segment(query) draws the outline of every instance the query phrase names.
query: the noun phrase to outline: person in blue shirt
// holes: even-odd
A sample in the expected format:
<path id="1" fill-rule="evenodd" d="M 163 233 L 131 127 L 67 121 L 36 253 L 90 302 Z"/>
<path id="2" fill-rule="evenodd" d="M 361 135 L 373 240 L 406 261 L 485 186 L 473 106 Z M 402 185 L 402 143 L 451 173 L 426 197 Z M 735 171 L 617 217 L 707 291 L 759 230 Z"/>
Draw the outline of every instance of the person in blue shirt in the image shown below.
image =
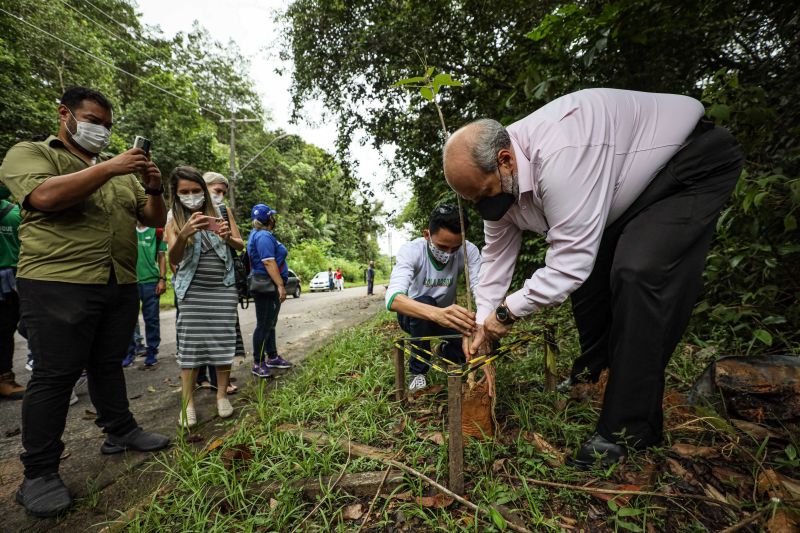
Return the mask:
<path id="1" fill-rule="evenodd" d="M 285 285 L 288 279 L 288 268 L 286 263 L 287 249 L 273 234 L 276 212 L 264 204 L 256 204 L 251 211 L 253 230 L 250 234 L 247 245 L 247 250 L 251 266 L 251 276 L 269 276 L 277 290 L 271 293 L 253 293 L 257 323 L 253 336 L 253 346 L 254 362 L 251 373 L 261 378 L 270 378 L 272 369 L 282 369 L 291 368 L 291 364 L 278 355 L 276 340 L 276 325 L 282 302 L 286 299 Z"/>

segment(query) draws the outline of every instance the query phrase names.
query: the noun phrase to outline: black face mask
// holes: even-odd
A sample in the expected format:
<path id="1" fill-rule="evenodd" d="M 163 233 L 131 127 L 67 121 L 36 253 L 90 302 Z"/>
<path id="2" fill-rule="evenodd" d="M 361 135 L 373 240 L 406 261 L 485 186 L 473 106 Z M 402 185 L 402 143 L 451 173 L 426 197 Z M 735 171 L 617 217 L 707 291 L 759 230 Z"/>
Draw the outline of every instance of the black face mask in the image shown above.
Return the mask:
<path id="1" fill-rule="evenodd" d="M 476 209 L 484 220 L 493 221 L 499 221 L 513 205 L 517 199 L 514 194 L 506 192 L 501 192 L 496 195 L 484 198 L 474 204 Z"/>

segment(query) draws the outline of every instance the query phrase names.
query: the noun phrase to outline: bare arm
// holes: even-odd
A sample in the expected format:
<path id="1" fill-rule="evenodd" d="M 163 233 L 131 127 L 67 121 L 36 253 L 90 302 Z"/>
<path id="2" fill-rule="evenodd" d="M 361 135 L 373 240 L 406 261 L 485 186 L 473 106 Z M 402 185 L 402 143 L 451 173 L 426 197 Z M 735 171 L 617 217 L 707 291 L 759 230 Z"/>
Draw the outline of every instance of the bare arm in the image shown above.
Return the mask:
<path id="1" fill-rule="evenodd" d="M 274 258 L 262 260 L 268 274 L 275 284 L 278 289 L 278 291 L 281 302 L 285 300 L 286 296 L 285 287 L 275 260 Z"/>
<path id="2" fill-rule="evenodd" d="M 475 327 L 475 314 L 456 304 L 451 305 L 445 308 L 441 308 L 416 301 L 403 294 L 397 294 L 392 301 L 391 306 L 389 310 L 408 316 L 432 321 L 444 327 L 452 328 L 464 334 L 470 334 Z"/>
<path id="3" fill-rule="evenodd" d="M 230 224 L 231 236 L 228 240 L 228 244 L 233 248 L 238 251 L 244 250 L 245 245 L 235 220 L 233 213 L 229 208 L 228 213 Z"/>
<path id="4" fill-rule="evenodd" d="M 176 232 L 172 223 L 167 228 L 169 248 L 169 262 L 174 265 L 179 265 L 184 255 L 186 246 L 189 238 L 200 230 L 208 227 L 208 222 L 202 212 L 195 212 L 187 221 L 183 228 L 180 232 Z"/>
<path id="5" fill-rule="evenodd" d="M 51 177 L 45 180 L 28 195 L 26 201 L 34 209 L 45 212 L 55 212 L 63 210 L 82 202 L 113 177 L 141 171 L 147 167 L 149 162 L 141 149 L 134 148 L 106 161 L 74 173 Z M 165 221 L 161 220 L 161 226 Z"/>

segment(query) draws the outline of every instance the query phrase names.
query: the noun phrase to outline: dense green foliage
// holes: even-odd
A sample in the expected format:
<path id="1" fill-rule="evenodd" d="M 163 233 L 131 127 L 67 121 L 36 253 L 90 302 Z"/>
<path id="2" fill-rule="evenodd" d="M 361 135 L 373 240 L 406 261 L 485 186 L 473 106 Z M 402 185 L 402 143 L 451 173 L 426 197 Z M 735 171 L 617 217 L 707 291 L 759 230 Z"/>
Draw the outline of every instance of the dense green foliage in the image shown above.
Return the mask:
<path id="1" fill-rule="evenodd" d="M 143 135 L 153 140 L 153 158 L 166 177 L 176 165 L 190 164 L 202 170 L 229 173 L 229 124 L 222 121 L 232 116 L 257 120 L 237 126 L 237 155 L 240 168 L 283 132 L 269 130 L 267 117 L 248 73 L 248 64 L 234 43 L 220 44 L 197 24 L 191 32 L 168 39 L 142 25 L 131 3 L 121 0 L 60 0 L 44 3 L 32 0 L 8 0 L 0 5 L 7 12 L 0 11 L 0 85 L 0 155 L 18 141 L 57 132 L 56 100 L 70 85 L 85 85 L 104 92 L 115 105 L 115 127 L 109 152 L 117 153 L 129 148 L 135 135 Z M 325 246 L 332 259 L 363 263 L 378 256 L 376 218 L 382 210 L 356 177 L 336 161 L 333 156 L 293 135 L 278 140 L 237 177 L 236 188 L 236 217 L 243 232 L 247 232 L 250 206 L 261 201 L 278 210 L 280 221 L 275 233 L 291 249 L 303 242 L 333 240 L 337 246 Z"/>
<path id="2" fill-rule="evenodd" d="M 345 147 L 354 131 L 361 127 L 373 136 L 376 146 L 398 145 L 394 177 L 411 179 L 415 197 L 403 217 L 420 225 L 434 204 L 453 197 L 444 181 L 440 162 L 442 135 L 435 109 L 421 95 L 390 86 L 398 80 L 422 74 L 422 64 L 437 67 L 465 84 L 442 94 L 442 106 L 450 130 L 477 117 L 489 116 L 508 123 L 525 116 L 553 98 L 570 91 L 596 86 L 688 94 L 704 101 L 709 115 L 734 132 L 747 152 L 746 172 L 721 220 L 706 272 L 707 285 L 690 331 L 698 342 L 714 340 L 725 349 L 742 352 L 798 350 L 800 317 L 797 265 L 800 260 L 797 219 L 800 198 L 799 159 L 800 115 L 794 101 L 800 81 L 800 18 L 790 2 L 745 0 L 698 2 L 635 0 L 560 2 L 551 0 L 486 2 L 476 0 L 401 2 L 295 0 L 286 14 L 291 27 L 286 54 L 295 59 L 294 96 L 298 111 L 308 97 L 319 97 L 342 118 L 341 143 Z M 543 258 L 543 240 L 531 235 L 524 243 L 516 279 L 530 274 Z M 472 227 L 471 238 L 480 243 L 479 228 Z"/>

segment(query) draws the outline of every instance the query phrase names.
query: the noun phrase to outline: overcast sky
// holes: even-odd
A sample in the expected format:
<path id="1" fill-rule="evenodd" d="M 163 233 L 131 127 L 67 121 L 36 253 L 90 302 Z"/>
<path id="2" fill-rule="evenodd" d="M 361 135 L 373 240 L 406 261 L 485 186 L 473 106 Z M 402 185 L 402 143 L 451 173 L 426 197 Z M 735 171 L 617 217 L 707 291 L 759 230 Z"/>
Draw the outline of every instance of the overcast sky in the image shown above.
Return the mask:
<path id="1" fill-rule="evenodd" d="M 237 43 L 242 53 L 251 63 L 250 74 L 266 108 L 272 118 L 271 128 L 281 128 L 299 135 L 308 142 L 333 152 L 336 138 L 336 123 L 333 117 L 325 117 L 324 108 L 319 102 L 312 102 L 306 110 L 309 117 L 314 117 L 314 123 L 290 124 L 291 106 L 290 88 L 292 64 L 283 62 L 279 59 L 280 39 L 286 30 L 275 19 L 276 12 L 283 12 L 289 2 L 278 0 L 137 0 L 144 24 L 159 27 L 168 38 L 179 32 L 189 33 L 195 20 L 208 30 L 215 40 L 225 44 L 232 40 Z M 397 188 L 395 194 L 389 194 L 384 184 L 387 173 L 380 163 L 382 155 L 368 146 L 363 147 L 354 142 L 350 152 L 359 163 L 359 174 L 373 189 L 389 210 L 400 210 L 411 195 L 406 182 Z M 392 251 L 394 254 L 407 237 L 392 230 Z M 379 241 L 384 254 L 388 252 L 388 235 L 384 234 Z M 284 69 L 284 75 L 276 74 L 276 69 Z M 392 157 L 389 152 L 383 156 Z"/>

